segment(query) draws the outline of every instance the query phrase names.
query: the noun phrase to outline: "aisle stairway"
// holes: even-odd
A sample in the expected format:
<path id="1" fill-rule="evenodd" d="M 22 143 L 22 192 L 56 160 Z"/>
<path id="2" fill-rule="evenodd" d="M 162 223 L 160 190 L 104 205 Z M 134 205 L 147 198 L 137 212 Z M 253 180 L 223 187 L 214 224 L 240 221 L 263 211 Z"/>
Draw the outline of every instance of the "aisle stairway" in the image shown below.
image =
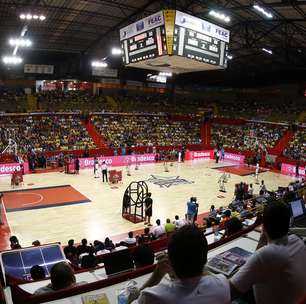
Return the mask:
<path id="1" fill-rule="evenodd" d="M 274 148 L 272 148 L 268 149 L 268 153 L 271 154 L 279 156 L 281 155 L 283 151 L 287 146 L 293 137 L 294 136 L 294 132 L 291 130 L 287 130 L 286 132 L 280 139 Z"/>
<path id="2" fill-rule="evenodd" d="M 96 129 L 93 123 L 89 120 L 87 122 L 83 121 L 82 121 L 88 133 L 91 137 L 97 148 L 108 148 L 106 141 L 103 137 Z"/>

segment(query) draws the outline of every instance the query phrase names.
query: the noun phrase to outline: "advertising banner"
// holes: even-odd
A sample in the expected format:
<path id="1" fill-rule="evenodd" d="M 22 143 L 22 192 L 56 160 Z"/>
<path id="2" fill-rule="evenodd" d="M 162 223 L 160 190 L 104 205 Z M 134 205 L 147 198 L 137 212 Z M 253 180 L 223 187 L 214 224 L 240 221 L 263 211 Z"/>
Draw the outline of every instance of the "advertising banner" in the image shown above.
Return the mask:
<path id="1" fill-rule="evenodd" d="M 19 163 L 8 163 L 6 164 L 0 164 L 0 175 L 11 175 L 15 170 L 20 171 L 21 169 L 21 167 Z M 28 162 L 25 162 L 24 165 L 24 174 L 27 174 L 29 171 Z"/>
<path id="2" fill-rule="evenodd" d="M 201 151 L 187 151 L 185 156 L 185 160 L 203 159 L 213 159 L 213 150 L 203 150 Z"/>
<path id="3" fill-rule="evenodd" d="M 98 159 L 100 166 L 104 160 L 107 166 L 125 166 L 135 164 L 154 163 L 156 154 L 139 154 L 139 155 L 117 156 L 107 156 L 103 157 L 103 156 L 98 158 Z M 84 169 L 93 168 L 94 166 L 94 159 L 93 157 L 91 158 L 80 158 L 80 169 Z"/>
<path id="4" fill-rule="evenodd" d="M 291 164 L 282 163 L 281 168 L 281 173 L 287 175 L 296 175 L 296 166 Z M 305 167 L 299 167 L 299 176 L 301 176 L 305 177 Z"/>

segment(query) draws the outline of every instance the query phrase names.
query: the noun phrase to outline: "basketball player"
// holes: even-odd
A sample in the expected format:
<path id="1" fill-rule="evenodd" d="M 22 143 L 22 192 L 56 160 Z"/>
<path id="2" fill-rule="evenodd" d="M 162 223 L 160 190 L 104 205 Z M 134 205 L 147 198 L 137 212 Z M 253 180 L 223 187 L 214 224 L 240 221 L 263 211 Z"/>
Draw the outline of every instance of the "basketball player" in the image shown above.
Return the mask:
<path id="1" fill-rule="evenodd" d="M 259 171 L 260 169 L 258 161 L 256 164 L 255 175 L 256 181 L 258 182 Z"/>
<path id="2" fill-rule="evenodd" d="M 107 183 L 108 181 L 107 166 L 105 162 L 104 160 L 101 167 L 102 173 L 102 179 L 104 183 L 104 181 L 105 179 Z"/>
<path id="3" fill-rule="evenodd" d="M 97 157 L 95 157 L 94 160 L 94 178 L 98 178 L 99 177 L 98 173 L 99 165 Z"/>

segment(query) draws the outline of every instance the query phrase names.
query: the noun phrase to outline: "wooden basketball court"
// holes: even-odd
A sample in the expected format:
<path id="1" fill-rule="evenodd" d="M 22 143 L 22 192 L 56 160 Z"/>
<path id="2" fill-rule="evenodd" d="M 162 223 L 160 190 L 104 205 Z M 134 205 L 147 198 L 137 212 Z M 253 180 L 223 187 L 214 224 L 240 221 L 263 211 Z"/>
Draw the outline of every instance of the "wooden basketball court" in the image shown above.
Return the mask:
<path id="1" fill-rule="evenodd" d="M 79 175 L 69 175 L 57 172 L 25 175 L 24 185 L 17 189 L 31 189 L 70 185 L 83 197 L 88 198 L 91 202 L 87 204 L 65 204 L 55 207 L 33 209 L 6 213 L 8 226 L 2 225 L 4 235 L 9 227 L 12 234 L 17 236 L 23 246 L 31 245 L 32 241 L 38 239 L 42 243 L 47 243 L 59 241 L 65 244 L 72 238 L 78 243 L 84 236 L 90 240 L 102 239 L 146 227 L 142 223 L 133 224 L 121 217 L 123 193 L 130 182 L 143 180 L 147 183 L 153 199 L 153 223 L 159 217 L 163 223 L 168 217 L 172 220 L 176 214 L 183 218 L 186 211 L 186 202 L 192 196 L 197 197 L 199 204 L 199 214 L 208 211 L 211 204 L 218 206 L 229 204 L 234 196 L 234 185 L 242 181 L 254 184 L 255 193 L 259 193 L 259 186 L 255 184 L 255 177 L 251 175 L 243 176 L 231 174 L 226 186 L 227 193 L 220 193 L 218 181 L 223 172 L 219 170 L 215 170 L 216 166 L 215 162 L 211 160 L 196 160 L 183 163 L 174 163 L 173 166 L 168 165 L 169 172 L 165 172 L 164 164 L 140 165 L 137 171 L 133 166 L 131 170 L 131 176 L 127 176 L 126 168 L 115 168 L 123 171 L 123 183 L 114 188 L 103 182 L 101 178 L 94 178 L 93 170 L 82 170 Z M 279 186 L 286 186 L 293 178 L 268 171 L 260 174 L 258 179 L 265 180 L 268 190 L 275 190 Z M 12 190 L 10 184 L 10 177 L 0 177 L 0 191 Z M 62 202 L 61 192 L 53 187 L 53 195 L 58 201 Z M 4 241 L 0 245 L 0 249 L 4 249 L 8 244 Z M 218 166 L 229 166 L 233 164 L 221 162 Z M 74 201 L 74 198 L 65 198 L 65 201 Z"/>

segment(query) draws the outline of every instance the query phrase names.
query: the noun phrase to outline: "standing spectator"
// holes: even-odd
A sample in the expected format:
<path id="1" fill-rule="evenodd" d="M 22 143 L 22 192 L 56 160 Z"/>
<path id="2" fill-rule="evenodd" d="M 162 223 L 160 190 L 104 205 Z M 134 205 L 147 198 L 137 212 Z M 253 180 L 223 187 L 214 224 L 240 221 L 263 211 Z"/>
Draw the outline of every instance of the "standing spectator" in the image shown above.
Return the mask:
<path id="1" fill-rule="evenodd" d="M 264 182 L 264 180 L 262 180 L 261 183 L 260 188 L 260 192 L 263 194 L 265 194 L 267 190 L 266 186 Z"/>
<path id="2" fill-rule="evenodd" d="M 304 242 L 294 234 L 288 236 L 290 218 L 290 214 L 288 206 L 279 202 L 273 202 L 265 207 L 263 215 L 263 232 L 258 243 L 257 250 L 248 260 L 244 266 L 230 279 L 232 294 L 241 293 L 245 293 L 253 287 L 256 303 L 265 304 L 288 304 L 297 303 L 305 295 L 306 287 L 306 276 L 305 272 L 306 266 L 306 250 Z"/>
<path id="3" fill-rule="evenodd" d="M 96 178 L 100 177 L 98 175 L 99 167 L 99 163 L 97 157 L 95 157 L 94 160 L 94 177 Z"/>
<path id="4" fill-rule="evenodd" d="M 108 177 L 107 166 L 105 161 L 103 161 L 102 164 L 101 168 L 102 172 L 102 179 L 104 183 L 104 181 L 108 182 Z"/>
<path id="5" fill-rule="evenodd" d="M 191 197 L 189 201 L 187 203 L 187 220 L 189 224 L 193 224 L 194 223 L 194 219 L 197 211 L 197 205 L 196 205 L 193 197 Z"/>
<path id="6" fill-rule="evenodd" d="M 79 162 L 78 156 L 75 161 L 75 170 L 76 174 L 79 174 L 80 164 L 80 160 Z"/>
<path id="7" fill-rule="evenodd" d="M 157 219 L 156 222 L 157 226 L 154 227 L 152 232 L 155 238 L 157 239 L 165 234 L 165 230 L 163 226 L 162 227 L 160 219 Z"/>
<path id="8" fill-rule="evenodd" d="M 153 226 L 151 225 L 152 209 L 153 201 L 151 197 L 151 193 L 148 193 L 146 198 L 145 201 L 145 224 L 148 224 L 148 226 Z"/>

